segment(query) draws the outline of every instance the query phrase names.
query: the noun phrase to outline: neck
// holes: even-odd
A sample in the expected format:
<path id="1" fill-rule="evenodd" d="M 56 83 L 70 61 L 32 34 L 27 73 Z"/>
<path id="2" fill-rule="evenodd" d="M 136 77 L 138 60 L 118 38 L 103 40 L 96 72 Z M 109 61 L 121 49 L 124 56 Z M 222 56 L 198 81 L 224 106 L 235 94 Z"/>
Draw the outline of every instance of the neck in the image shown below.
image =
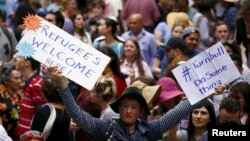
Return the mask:
<path id="1" fill-rule="evenodd" d="M 135 133 L 136 129 L 136 124 L 132 124 L 134 125 L 129 125 L 128 128 L 129 133 L 131 134 Z"/>
<path id="2" fill-rule="evenodd" d="M 126 57 L 127 62 L 131 65 L 132 65 L 135 59 L 135 57 Z"/>
<path id="3" fill-rule="evenodd" d="M 100 106 L 102 110 L 104 110 L 108 107 L 109 103 L 103 100 L 103 101 L 99 103 Z"/>
<path id="4" fill-rule="evenodd" d="M 113 36 L 114 35 L 109 34 L 107 35 L 105 35 L 105 43 L 108 45 L 112 44 L 115 40 Z"/>
<path id="5" fill-rule="evenodd" d="M 138 37 L 141 33 L 142 31 L 142 29 L 138 30 L 137 32 L 133 32 L 134 36 Z"/>
<path id="6" fill-rule="evenodd" d="M 35 71 L 31 69 L 27 69 L 24 71 L 22 71 L 23 76 L 25 80 L 28 80 L 33 74 L 34 76 Z"/>
<path id="7" fill-rule="evenodd" d="M 59 109 L 63 109 L 64 107 L 62 103 L 58 102 L 51 102 L 51 103 L 55 108 Z"/>
<path id="8" fill-rule="evenodd" d="M 14 94 L 18 91 L 17 90 L 13 90 L 10 86 L 9 88 L 10 85 L 3 85 L 5 86 L 7 91 L 8 91 L 10 95 Z"/>
<path id="9" fill-rule="evenodd" d="M 79 36 L 80 34 L 81 29 L 77 28 L 75 28 L 75 31 Z"/>
<path id="10" fill-rule="evenodd" d="M 194 136 L 198 141 L 200 137 L 204 132 L 206 128 L 205 127 L 201 127 L 199 128 L 195 128 Z"/>

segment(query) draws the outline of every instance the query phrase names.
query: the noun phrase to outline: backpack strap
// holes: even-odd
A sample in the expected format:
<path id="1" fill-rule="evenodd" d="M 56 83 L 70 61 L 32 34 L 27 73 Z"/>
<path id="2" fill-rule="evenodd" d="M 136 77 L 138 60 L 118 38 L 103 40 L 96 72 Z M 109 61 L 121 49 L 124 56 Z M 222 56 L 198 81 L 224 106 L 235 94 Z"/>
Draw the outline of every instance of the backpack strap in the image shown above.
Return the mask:
<path id="1" fill-rule="evenodd" d="M 117 124 L 117 119 L 116 118 L 112 118 L 111 122 L 107 131 L 105 134 L 105 138 L 104 141 L 110 141 L 112 139 L 114 132 L 115 129 Z"/>
<path id="2" fill-rule="evenodd" d="M 43 134 L 45 137 L 46 140 L 48 136 L 49 136 L 55 121 L 56 117 L 56 111 L 53 105 L 51 104 L 46 104 L 48 107 L 49 105 L 50 111 L 51 112 L 49 117 L 47 121 L 43 131 Z"/>

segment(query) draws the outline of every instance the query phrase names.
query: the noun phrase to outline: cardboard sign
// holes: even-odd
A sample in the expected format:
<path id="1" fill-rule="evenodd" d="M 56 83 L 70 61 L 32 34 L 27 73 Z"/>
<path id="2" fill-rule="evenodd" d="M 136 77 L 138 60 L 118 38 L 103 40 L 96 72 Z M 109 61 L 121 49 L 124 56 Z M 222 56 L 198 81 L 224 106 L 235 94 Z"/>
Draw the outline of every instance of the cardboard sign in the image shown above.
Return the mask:
<path id="1" fill-rule="evenodd" d="M 214 88 L 218 85 L 220 85 L 231 82 L 242 75 L 240 73 L 238 70 L 225 49 L 221 43 L 222 42 L 218 42 L 218 43 L 192 58 L 185 63 L 172 70 L 173 73 L 178 82 L 185 93 L 187 97 L 191 104 L 194 104 L 199 101 L 203 99 L 214 92 L 215 92 Z"/>
<path id="2" fill-rule="evenodd" d="M 64 76 L 68 78 L 91 91 L 98 78 L 102 73 L 106 66 L 109 62 L 110 58 L 92 47 L 84 43 L 61 29 L 41 18 L 37 16 L 29 15 L 24 21 L 26 28 L 24 32 L 24 35 L 18 44 L 17 49 L 19 54 L 25 57 L 31 57 L 38 61 L 47 66 L 57 66 L 61 69 Z"/>

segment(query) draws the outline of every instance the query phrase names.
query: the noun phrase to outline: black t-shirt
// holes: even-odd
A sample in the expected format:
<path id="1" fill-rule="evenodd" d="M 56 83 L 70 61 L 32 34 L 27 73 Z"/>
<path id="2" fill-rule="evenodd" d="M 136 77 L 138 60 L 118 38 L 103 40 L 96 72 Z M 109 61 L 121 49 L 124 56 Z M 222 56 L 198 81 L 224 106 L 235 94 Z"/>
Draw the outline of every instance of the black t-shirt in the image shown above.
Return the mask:
<path id="1" fill-rule="evenodd" d="M 47 141 L 68 141 L 68 133 L 69 129 L 70 119 L 65 110 L 57 109 L 56 107 L 56 118 L 52 129 L 50 134 L 47 139 Z M 31 130 L 34 130 L 42 132 L 48 119 L 50 115 L 50 110 L 48 106 L 45 106 L 38 109 L 33 119 L 32 125 L 31 126 Z"/>

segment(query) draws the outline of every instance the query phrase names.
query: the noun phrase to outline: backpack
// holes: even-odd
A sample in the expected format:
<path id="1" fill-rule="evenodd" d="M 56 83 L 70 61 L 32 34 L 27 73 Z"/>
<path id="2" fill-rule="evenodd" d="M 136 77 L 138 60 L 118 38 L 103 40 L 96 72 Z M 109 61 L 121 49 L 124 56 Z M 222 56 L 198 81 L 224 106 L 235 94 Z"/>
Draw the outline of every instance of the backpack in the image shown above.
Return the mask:
<path id="1" fill-rule="evenodd" d="M 46 141 L 51 132 L 52 129 L 56 118 L 56 112 L 55 107 L 51 104 L 47 104 L 45 105 L 49 106 L 49 108 L 51 112 L 49 117 L 46 123 L 42 133 L 38 132 L 40 131 L 32 130 L 28 131 L 21 135 L 20 138 L 21 138 L 27 135 L 31 132 L 33 132 L 41 134 L 42 137 L 43 135 L 44 141 Z M 33 119 L 31 122 L 31 126 L 32 124 Z"/>

